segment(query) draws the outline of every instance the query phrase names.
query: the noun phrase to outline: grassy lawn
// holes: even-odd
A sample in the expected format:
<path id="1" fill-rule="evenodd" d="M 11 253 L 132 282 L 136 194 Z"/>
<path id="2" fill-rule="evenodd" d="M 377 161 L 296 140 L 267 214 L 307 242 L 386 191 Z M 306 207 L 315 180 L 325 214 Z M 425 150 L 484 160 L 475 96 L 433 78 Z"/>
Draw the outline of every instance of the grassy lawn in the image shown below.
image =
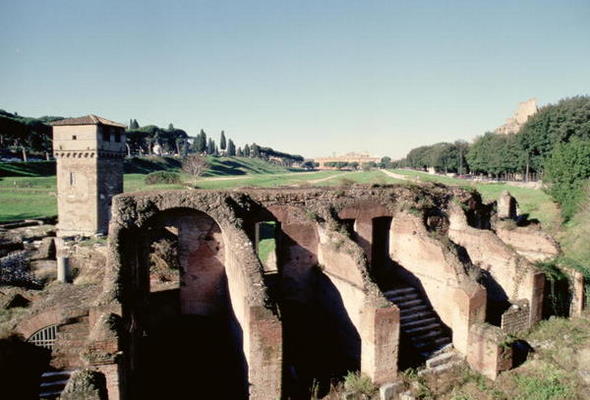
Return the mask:
<path id="1" fill-rule="evenodd" d="M 217 157 L 210 160 L 211 168 L 204 177 L 198 179 L 197 187 L 203 189 L 232 189 L 249 187 L 314 186 L 348 185 L 353 183 L 376 184 L 391 184 L 405 182 L 385 175 L 379 170 L 347 172 L 334 170 L 310 172 L 293 172 L 287 168 L 275 165 L 259 160 L 230 157 Z M 0 178 L 0 222 L 29 218 L 36 218 L 56 215 L 55 176 L 42 176 L 7 176 Z M 509 190 L 519 201 L 522 213 L 529 213 L 531 218 L 537 218 L 548 227 L 558 226 L 560 221 L 558 210 L 547 194 L 542 191 L 499 184 L 476 183 L 475 188 L 480 191 L 486 201 L 496 200 L 503 190 Z M 125 192 L 131 192 L 149 190 L 174 190 L 183 189 L 194 182 L 190 176 L 181 173 L 183 184 L 167 184 L 147 185 L 143 182 L 147 173 L 125 173 L 124 178 Z M 174 166 L 177 160 L 155 158 L 146 160 L 142 159 L 129 162 L 125 169 L 140 171 Z M 469 186 L 469 182 L 460 179 L 435 176 L 419 172 L 403 170 L 394 170 L 398 174 L 419 176 L 423 181 L 434 181 L 454 185 Z M 5 166 L 3 170 L 7 173 L 13 166 Z M 31 171 L 32 166 L 28 169 L 23 167 L 18 171 Z"/>

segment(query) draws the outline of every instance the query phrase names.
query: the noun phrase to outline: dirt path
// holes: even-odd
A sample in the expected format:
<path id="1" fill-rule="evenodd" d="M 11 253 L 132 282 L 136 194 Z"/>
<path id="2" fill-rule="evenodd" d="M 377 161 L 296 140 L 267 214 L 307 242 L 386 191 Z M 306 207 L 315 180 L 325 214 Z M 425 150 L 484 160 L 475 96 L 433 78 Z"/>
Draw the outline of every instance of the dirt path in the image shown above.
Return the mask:
<path id="1" fill-rule="evenodd" d="M 230 180 L 249 179 L 261 176 L 262 175 L 282 176 L 301 175 L 305 175 L 315 173 L 318 171 L 308 171 L 304 172 L 296 172 L 277 174 L 248 174 L 233 176 L 209 177 L 204 177 L 200 179 L 205 179 L 209 181 L 223 181 Z"/>
<path id="2" fill-rule="evenodd" d="M 389 176 L 396 179 L 405 180 L 412 180 L 411 178 L 405 175 L 393 173 L 393 172 L 384 169 L 380 169 L 380 171 Z"/>
<path id="3" fill-rule="evenodd" d="M 347 174 L 347 172 L 345 172 L 338 174 L 329 176 L 324 178 L 317 179 L 308 181 L 310 184 L 314 184 L 322 182 L 333 179 L 334 178 L 339 177 L 343 175 Z"/>

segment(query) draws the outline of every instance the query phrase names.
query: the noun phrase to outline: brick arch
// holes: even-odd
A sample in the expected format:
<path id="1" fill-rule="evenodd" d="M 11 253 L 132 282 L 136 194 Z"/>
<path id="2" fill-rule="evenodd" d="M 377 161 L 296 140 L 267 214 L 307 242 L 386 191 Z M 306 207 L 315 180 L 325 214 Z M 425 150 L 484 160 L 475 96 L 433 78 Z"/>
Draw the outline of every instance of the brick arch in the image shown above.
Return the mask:
<path id="1" fill-rule="evenodd" d="M 232 335 L 236 334 L 238 346 L 242 349 L 248 386 L 251 398 L 276 398 L 280 396 L 281 386 L 281 326 L 267 295 L 262 273 L 262 268 L 250 239 L 241 228 L 242 222 L 236 214 L 236 210 L 213 194 L 209 196 L 206 191 L 191 197 L 192 192 L 175 192 L 169 195 L 143 199 L 141 194 L 131 197 L 117 196 L 113 202 L 113 216 L 109 231 L 110 249 L 108 271 L 105 277 L 105 294 L 97 304 L 114 310 L 119 309 L 128 329 L 131 348 L 126 354 L 128 365 L 134 365 L 139 353 L 134 353 L 143 333 L 141 313 L 147 299 L 149 284 L 142 261 L 141 237 L 150 226 L 171 216 L 181 217 L 185 216 L 209 219 L 217 227 L 224 253 L 221 263 L 227 279 L 228 306 L 237 323 L 230 323 Z M 127 379 L 134 380 L 132 373 Z"/>
<path id="2" fill-rule="evenodd" d="M 53 308 L 55 309 L 48 310 L 38 314 L 18 324 L 15 328 L 16 332 L 21 335 L 26 339 L 30 338 L 36 332 L 50 325 L 57 325 L 57 326 L 66 324 L 69 318 L 76 317 L 69 314 L 62 309 L 58 308 Z"/>

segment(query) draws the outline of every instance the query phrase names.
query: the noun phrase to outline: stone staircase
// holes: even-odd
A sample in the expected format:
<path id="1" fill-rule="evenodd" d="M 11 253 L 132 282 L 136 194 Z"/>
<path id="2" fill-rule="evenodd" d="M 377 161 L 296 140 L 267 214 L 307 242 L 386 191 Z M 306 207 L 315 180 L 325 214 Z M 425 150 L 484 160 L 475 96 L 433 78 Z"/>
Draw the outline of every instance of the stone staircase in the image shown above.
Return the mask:
<path id="1" fill-rule="evenodd" d="M 407 286 L 386 291 L 382 294 L 390 301 L 397 305 L 400 310 L 400 323 L 401 333 L 415 349 L 422 359 L 427 360 L 440 355 L 441 350 L 446 349 L 450 345 L 452 349 L 450 336 L 436 313 L 415 287 Z"/>
<path id="2" fill-rule="evenodd" d="M 39 394 L 39 399 L 56 399 L 60 396 L 66 385 L 71 375 L 72 371 L 49 371 L 42 374 L 41 378 Z"/>

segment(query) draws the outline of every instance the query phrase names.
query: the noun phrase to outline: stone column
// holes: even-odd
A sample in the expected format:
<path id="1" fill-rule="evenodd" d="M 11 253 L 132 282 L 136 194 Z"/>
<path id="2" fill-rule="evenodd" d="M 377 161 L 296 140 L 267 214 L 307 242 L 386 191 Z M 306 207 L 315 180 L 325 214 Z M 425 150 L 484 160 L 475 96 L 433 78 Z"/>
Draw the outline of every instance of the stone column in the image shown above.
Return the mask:
<path id="1" fill-rule="evenodd" d="M 382 384 L 394 381 L 397 375 L 398 352 L 400 323 L 400 312 L 396 305 L 391 304 L 390 306 L 379 307 L 367 305 L 364 310 L 361 321 L 362 325 L 361 338 L 361 372 L 367 375 L 375 384 Z"/>

